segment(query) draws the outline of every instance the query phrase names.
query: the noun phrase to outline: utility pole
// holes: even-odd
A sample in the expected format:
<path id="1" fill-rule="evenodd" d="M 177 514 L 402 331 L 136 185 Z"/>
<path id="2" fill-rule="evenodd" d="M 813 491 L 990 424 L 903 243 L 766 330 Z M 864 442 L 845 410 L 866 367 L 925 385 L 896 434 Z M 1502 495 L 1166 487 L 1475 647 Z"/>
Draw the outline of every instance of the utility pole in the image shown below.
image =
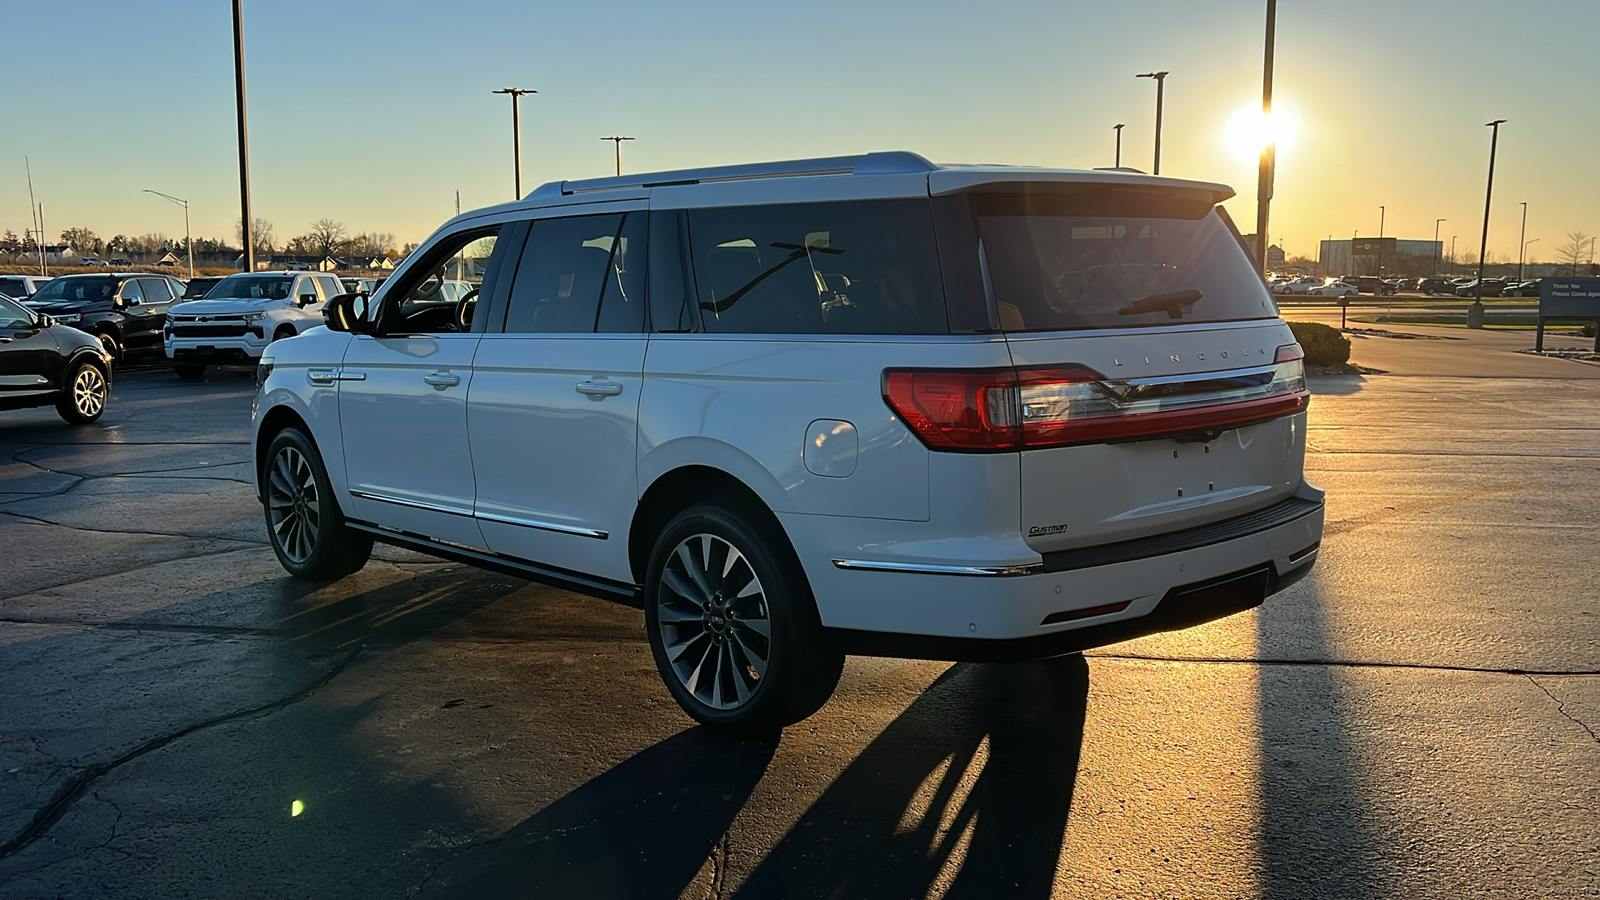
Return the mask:
<path id="1" fill-rule="evenodd" d="M 1523 276 L 1525 253 L 1527 241 L 1525 237 L 1526 233 L 1527 205 L 1528 202 L 1524 201 L 1520 203 L 1522 208 L 1521 229 L 1519 236 L 1519 256 L 1517 281 L 1521 282 Z"/>
<path id="2" fill-rule="evenodd" d="M 1385 207 L 1380 205 L 1380 229 L 1379 240 L 1377 248 L 1377 274 L 1381 281 L 1383 273 L 1383 259 L 1382 254 L 1386 212 Z"/>
<path id="3" fill-rule="evenodd" d="M 1497 119 L 1485 125 L 1492 128 L 1491 152 L 1489 161 L 1485 209 L 1477 277 L 1474 293 L 1474 302 L 1468 311 L 1468 328 L 1482 328 L 1484 323 L 1484 308 L 1481 301 L 1492 195 L 1492 187 L 1499 126 L 1508 120 Z"/>
<path id="4" fill-rule="evenodd" d="M 186 244 L 188 260 L 189 276 L 191 280 L 195 277 L 192 250 L 192 240 L 190 228 L 190 217 L 188 201 L 160 192 L 144 188 L 144 192 L 151 193 L 182 206 L 185 211 L 186 235 Z"/>
<path id="5" fill-rule="evenodd" d="M 616 174 L 619 178 L 622 173 L 622 156 L 620 146 L 623 141 L 631 141 L 636 138 L 623 136 L 614 136 L 610 137 L 604 137 L 601 139 L 614 142 L 616 150 Z"/>
<path id="6" fill-rule="evenodd" d="M 1522 246 L 1522 255 L 1525 256 L 1527 248 L 1531 244 L 1539 241 L 1539 238 L 1535 238 L 1524 242 Z M 1523 281 L 1523 266 L 1519 256 L 1518 282 Z"/>
<path id="7" fill-rule="evenodd" d="M 1455 253 L 1456 253 L 1456 241 L 1458 236 L 1452 235 L 1451 250 L 1449 256 L 1449 260 L 1453 269 L 1457 265 Z"/>
<path id="8" fill-rule="evenodd" d="M 25 155 L 25 161 L 30 199 L 30 212 L 39 240 L 39 256 L 41 277 L 47 277 L 47 271 L 44 246 L 44 232 L 42 218 L 42 206 L 38 205 L 35 199 L 31 178 L 31 161 Z"/>
<path id="9" fill-rule="evenodd" d="M 519 107 L 520 96 L 537 93 L 537 90 L 507 87 L 503 89 L 493 91 L 492 93 L 510 95 L 512 102 L 513 124 L 514 162 L 514 179 L 515 199 L 521 200 L 522 196 L 520 175 L 521 165 Z"/>
<path id="10" fill-rule="evenodd" d="M 1121 144 L 1122 130 L 1125 126 L 1125 123 L 1120 123 L 1114 126 L 1115 136 L 1115 160 L 1114 167 L 1121 168 L 1120 158 L 1121 154 Z"/>
<path id="11" fill-rule="evenodd" d="M 1140 74 L 1136 76 L 1142 78 L 1146 77 L 1153 78 L 1157 84 L 1157 93 L 1155 127 L 1154 156 L 1153 174 L 1160 175 L 1161 140 L 1164 90 L 1164 79 L 1170 74 L 1167 70 L 1149 73 Z"/>
<path id="12" fill-rule="evenodd" d="M 1436 227 L 1434 243 L 1435 249 L 1432 271 L 1432 277 L 1437 277 L 1437 271 L 1439 258 L 1442 247 L 1439 237 L 1440 224 L 1447 219 L 1439 217 L 1436 221 Z"/>
<path id="13" fill-rule="evenodd" d="M 242 15 L 242 0 L 233 0 L 232 7 L 233 17 L 236 93 L 242 224 L 241 231 L 246 272 L 255 272 L 254 250 L 255 246 L 254 224 L 251 207 L 247 128 L 245 76 L 243 48 Z"/>
<path id="14" fill-rule="evenodd" d="M 1258 179 L 1257 236 L 1258 270 L 1264 275 L 1267 269 L 1268 250 L 1267 239 L 1271 199 L 1273 195 L 1275 172 L 1275 135 L 1271 127 L 1273 70 L 1274 63 L 1276 0 L 1267 0 L 1262 106 L 1263 120 L 1267 124 L 1266 133 L 1267 141 L 1260 154 Z"/>

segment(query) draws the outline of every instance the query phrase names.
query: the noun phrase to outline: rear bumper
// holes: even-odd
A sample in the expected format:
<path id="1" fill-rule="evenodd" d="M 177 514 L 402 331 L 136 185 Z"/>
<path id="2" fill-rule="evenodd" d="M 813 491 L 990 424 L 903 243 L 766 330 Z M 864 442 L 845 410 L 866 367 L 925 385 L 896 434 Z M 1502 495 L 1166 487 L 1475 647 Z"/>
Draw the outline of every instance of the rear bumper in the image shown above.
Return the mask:
<path id="1" fill-rule="evenodd" d="M 993 566 L 950 566 L 944 571 L 887 570 L 837 564 L 840 539 L 849 540 L 852 527 L 835 517 L 780 516 L 806 570 L 822 621 L 854 654 L 976 661 L 1020 660 L 1058 655 L 1152 633 L 1188 627 L 1248 609 L 1308 574 L 1318 555 L 1325 513 L 1320 491 L 1307 485 L 1297 498 L 1236 520 L 1150 539 L 1075 551 L 1073 556 L 1038 557 L 1028 564 L 1006 559 Z M 882 521 L 865 527 L 882 532 Z M 881 532 L 874 543 L 884 549 Z"/>

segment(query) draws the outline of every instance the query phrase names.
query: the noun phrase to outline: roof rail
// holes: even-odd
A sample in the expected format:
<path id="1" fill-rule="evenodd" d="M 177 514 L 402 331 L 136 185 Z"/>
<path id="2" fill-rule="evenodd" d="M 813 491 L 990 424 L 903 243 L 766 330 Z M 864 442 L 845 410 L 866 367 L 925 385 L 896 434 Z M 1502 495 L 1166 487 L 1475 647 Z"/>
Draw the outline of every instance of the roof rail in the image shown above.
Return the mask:
<path id="1" fill-rule="evenodd" d="M 637 188 L 770 178 L 851 174 L 909 174 L 930 172 L 939 168 L 920 155 L 905 151 L 888 151 L 849 156 L 722 166 L 552 183 L 541 186 L 528 197 L 561 195 L 627 188 Z"/>

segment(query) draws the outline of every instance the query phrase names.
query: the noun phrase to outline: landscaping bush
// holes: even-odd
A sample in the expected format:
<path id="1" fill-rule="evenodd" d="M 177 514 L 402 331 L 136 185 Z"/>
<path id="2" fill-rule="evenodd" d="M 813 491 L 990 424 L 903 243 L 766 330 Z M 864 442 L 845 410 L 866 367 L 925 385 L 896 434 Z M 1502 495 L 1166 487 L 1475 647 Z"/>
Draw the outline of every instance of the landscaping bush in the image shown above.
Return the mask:
<path id="1" fill-rule="evenodd" d="M 1304 363 L 1309 366 L 1341 366 L 1348 362 L 1351 350 L 1351 343 L 1338 329 L 1319 323 L 1290 322 L 1290 328 L 1305 353 Z"/>

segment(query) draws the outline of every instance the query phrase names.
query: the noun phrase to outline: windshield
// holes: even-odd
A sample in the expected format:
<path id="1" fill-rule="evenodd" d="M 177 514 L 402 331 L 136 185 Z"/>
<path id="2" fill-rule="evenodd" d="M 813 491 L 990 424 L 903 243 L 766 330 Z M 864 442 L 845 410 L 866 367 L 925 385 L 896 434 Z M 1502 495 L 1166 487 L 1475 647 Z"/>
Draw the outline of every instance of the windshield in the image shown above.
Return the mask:
<path id="1" fill-rule="evenodd" d="M 86 275 L 88 276 L 68 276 L 55 279 L 41 289 L 30 299 L 36 303 L 74 303 L 108 301 L 114 296 L 119 280 L 114 276 Z"/>
<path id="2" fill-rule="evenodd" d="M 201 298 L 207 296 L 211 289 L 219 283 L 220 279 L 197 278 L 188 282 L 181 298 L 186 300 Z"/>
<path id="3" fill-rule="evenodd" d="M 975 194 L 972 199 L 984 261 L 992 287 L 998 322 L 1004 332 L 1145 326 L 1271 318 L 1277 315 L 1275 302 L 1230 229 L 1211 205 L 1152 191 L 1098 189 L 1072 192 Z"/>
<path id="4" fill-rule="evenodd" d="M 224 279 L 205 295 L 207 299 L 288 299 L 294 276 L 233 275 Z"/>

